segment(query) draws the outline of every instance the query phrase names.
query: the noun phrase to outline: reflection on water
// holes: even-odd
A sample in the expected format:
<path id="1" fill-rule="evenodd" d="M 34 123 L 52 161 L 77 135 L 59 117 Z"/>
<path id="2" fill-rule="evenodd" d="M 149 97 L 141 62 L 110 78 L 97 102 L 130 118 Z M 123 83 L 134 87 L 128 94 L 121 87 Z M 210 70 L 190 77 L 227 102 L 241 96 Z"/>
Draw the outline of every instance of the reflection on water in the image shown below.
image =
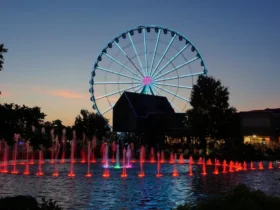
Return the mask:
<path id="1" fill-rule="evenodd" d="M 107 179 L 102 177 L 103 169 L 100 164 L 96 164 L 92 165 L 91 170 L 94 175 L 90 178 L 85 178 L 84 175 L 87 170 L 87 164 L 76 164 L 75 167 L 76 178 L 71 178 L 67 177 L 69 170 L 69 165 L 59 165 L 60 177 L 52 177 L 53 170 L 53 165 L 44 164 L 43 169 L 45 176 L 39 177 L 32 175 L 26 176 L 22 175 L 0 174 L 0 181 L 1 185 L 0 192 L 1 196 L 23 195 L 44 196 L 58 201 L 60 205 L 66 209 L 94 209 L 99 210 L 114 209 L 169 209 L 185 202 L 192 202 L 208 195 L 226 191 L 226 190 L 239 183 L 244 183 L 254 189 L 261 189 L 266 193 L 280 196 L 280 169 L 257 171 L 238 172 L 225 174 L 215 175 L 212 174 L 213 167 L 207 167 L 208 176 L 200 176 L 201 171 L 200 166 L 193 166 L 193 170 L 194 176 L 188 177 L 188 165 L 178 165 L 179 177 L 171 177 L 173 166 L 169 164 L 163 164 L 161 170 L 164 176 L 159 178 L 155 177 L 157 171 L 156 164 L 145 164 L 144 168 L 146 176 L 143 178 L 138 178 L 139 166 L 135 163 L 133 168 L 127 170 L 128 176 L 125 180 L 120 177 L 121 169 L 110 169 L 111 177 Z M 37 170 L 37 166 L 30 166 L 31 174 L 35 174 Z M 19 166 L 19 171 L 24 172 L 24 166 Z"/>

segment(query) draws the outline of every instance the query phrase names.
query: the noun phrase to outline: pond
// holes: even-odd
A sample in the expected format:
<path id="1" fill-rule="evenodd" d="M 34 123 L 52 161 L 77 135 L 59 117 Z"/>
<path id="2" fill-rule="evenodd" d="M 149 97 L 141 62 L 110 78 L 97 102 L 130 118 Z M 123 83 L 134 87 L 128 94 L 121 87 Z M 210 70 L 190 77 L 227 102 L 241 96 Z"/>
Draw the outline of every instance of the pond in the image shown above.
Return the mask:
<path id="1" fill-rule="evenodd" d="M 43 164 L 44 176 L 36 176 L 37 169 L 37 165 L 30 166 L 31 175 L 22 175 L 25 166 L 17 166 L 20 173 L 16 175 L 10 174 L 0 174 L 0 181 L 1 185 L 0 192 L 1 197 L 19 195 L 31 195 L 35 197 L 43 196 L 56 200 L 65 209 L 87 209 L 104 210 L 111 209 L 115 210 L 122 209 L 169 209 L 185 202 L 192 202 L 212 194 L 223 192 L 235 185 L 239 183 L 243 183 L 254 189 L 259 189 L 268 194 L 276 195 L 280 196 L 280 169 L 275 165 L 273 170 L 268 170 L 242 171 L 217 175 L 213 174 L 213 166 L 207 166 L 207 176 L 201 176 L 201 165 L 193 165 L 193 176 L 188 176 L 189 168 L 189 164 L 177 164 L 177 169 L 180 176 L 176 177 L 172 177 L 173 164 L 162 164 L 161 169 L 162 177 L 156 177 L 157 169 L 157 164 L 144 163 L 145 178 L 138 177 L 139 170 L 139 163 L 133 163 L 133 167 L 127 169 L 128 178 L 121 178 L 120 176 L 122 169 L 110 169 L 111 176 L 108 178 L 101 177 L 104 169 L 100 163 L 91 164 L 91 168 L 92 178 L 87 178 L 84 176 L 87 171 L 87 164 L 75 163 L 74 168 L 76 176 L 72 178 L 67 176 L 70 166 L 69 164 L 58 164 L 59 176 L 53 178 L 54 164 Z M 264 167 L 267 168 L 268 163 L 264 163 Z M 13 169 L 9 166 L 9 172 Z"/>

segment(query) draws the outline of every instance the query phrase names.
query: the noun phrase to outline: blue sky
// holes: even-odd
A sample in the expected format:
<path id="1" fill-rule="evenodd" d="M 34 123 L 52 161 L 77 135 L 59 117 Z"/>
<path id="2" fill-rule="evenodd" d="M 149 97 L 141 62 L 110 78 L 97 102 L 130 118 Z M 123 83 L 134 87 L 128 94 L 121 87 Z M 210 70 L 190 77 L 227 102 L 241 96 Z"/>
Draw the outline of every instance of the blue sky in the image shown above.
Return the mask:
<path id="1" fill-rule="evenodd" d="M 231 94 L 230 103 L 240 111 L 245 110 L 280 107 L 280 88 L 278 63 L 280 55 L 280 29 L 279 25 L 280 15 L 280 2 L 276 0 L 237 0 L 233 1 L 217 0 L 209 0 L 153 1 L 149 0 L 135 1 L 86 1 L 59 0 L 41 1 L 30 0 L 26 1 L 3 0 L 1 4 L 0 13 L 0 39 L 10 51 L 5 55 L 4 71 L 0 73 L 0 88 L 3 93 L 0 102 L 13 102 L 30 106 L 39 105 L 48 116 L 47 120 L 61 119 L 66 124 L 71 124 L 81 108 L 91 109 L 90 96 L 88 92 L 90 75 L 94 61 L 102 48 L 115 36 L 126 29 L 139 25 L 151 24 L 160 25 L 175 29 L 189 38 L 201 52 L 208 67 L 209 74 L 222 80 L 222 84 L 229 87 Z"/>

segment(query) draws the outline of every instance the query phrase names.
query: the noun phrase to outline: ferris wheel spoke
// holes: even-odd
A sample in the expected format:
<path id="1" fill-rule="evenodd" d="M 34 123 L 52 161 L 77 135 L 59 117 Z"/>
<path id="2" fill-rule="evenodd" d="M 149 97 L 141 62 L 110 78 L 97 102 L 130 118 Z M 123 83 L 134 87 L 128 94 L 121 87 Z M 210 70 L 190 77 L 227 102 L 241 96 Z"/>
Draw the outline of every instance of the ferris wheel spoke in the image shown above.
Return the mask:
<path id="1" fill-rule="evenodd" d="M 155 95 L 153 90 L 151 85 L 150 87 L 149 85 L 149 89 L 152 95 Z"/>
<path id="2" fill-rule="evenodd" d="M 188 44 L 186 45 L 173 57 L 157 72 L 153 75 L 154 78 L 161 72 L 174 60 L 190 45 Z"/>
<path id="3" fill-rule="evenodd" d="M 128 78 L 139 81 L 142 81 L 140 79 L 126 75 L 121 73 L 110 70 L 102 67 L 100 67 L 98 65 L 97 69 L 107 72 L 117 75 Z"/>
<path id="4" fill-rule="evenodd" d="M 143 87 L 142 86 L 138 87 L 135 91 L 137 94 L 137 90 L 138 91 Z"/>
<path id="5" fill-rule="evenodd" d="M 144 40 L 144 47 L 145 61 L 146 69 L 145 67 L 146 73 L 145 75 L 148 75 L 148 64 L 147 55 L 147 51 L 146 36 L 146 31 L 144 28 L 143 32 Z"/>
<path id="6" fill-rule="evenodd" d="M 201 57 L 197 56 L 196 57 L 180 65 L 179 65 L 172 69 L 162 74 L 157 76 L 157 77 L 154 78 L 154 80 L 158 80 L 157 79 L 162 77 L 177 70 L 178 69 L 179 69 L 191 63 L 200 58 Z"/>
<path id="7" fill-rule="evenodd" d="M 96 98 L 94 99 L 97 100 L 110 96 L 120 93 L 124 92 L 124 91 L 132 89 L 143 85 L 137 85 L 127 88 L 122 89 L 118 91 L 113 92 Z"/>
<path id="8" fill-rule="evenodd" d="M 120 45 L 115 41 L 114 43 L 116 44 L 121 51 L 126 57 L 134 67 L 140 74 L 141 75 L 144 77 L 144 75 L 142 73 L 137 67 L 134 63 L 128 56 L 124 51 Z M 141 77 L 139 77 L 140 76 L 134 73 L 136 75 L 140 78 L 141 80 Z"/>
<path id="9" fill-rule="evenodd" d="M 156 79 L 155 82 L 164 81 L 172 80 L 177 79 L 185 78 L 188 77 L 197 76 L 205 73 L 203 72 L 197 72 L 199 73 L 195 73 L 183 75 L 177 76 L 166 78 L 160 79 Z"/>
<path id="10" fill-rule="evenodd" d="M 178 112 L 182 113 L 182 111 L 174 104 L 169 100 L 169 102 Z M 167 96 L 161 93 L 156 89 L 158 87 L 155 87 L 155 92 L 156 92 L 160 95 L 164 97 L 165 97 Z"/>
<path id="11" fill-rule="evenodd" d="M 117 84 L 115 85 L 120 84 L 142 84 L 139 82 L 128 82 L 124 81 L 126 82 L 94 82 L 94 85 L 107 84 Z"/>
<path id="12" fill-rule="evenodd" d="M 113 110 L 113 108 L 115 104 L 114 104 L 107 109 L 102 112 L 101 115 L 103 115 L 110 111 L 112 108 Z"/>
<path id="13" fill-rule="evenodd" d="M 124 68 L 139 78 L 142 79 L 141 77 L 129 68 L 114 58 L 108 54 L 107 53 L 103 53 L 112 60 L 117 63 Z"/>
<path id="14" fill-rule="evenodd" d="M 159 29 L 157 38 L 154 51 L 153 54 L 152 60 L 149 72 L 149 76 L 151 76 L 151 74 L 154 62 L 155 57 L 157 50 L 159 40 L 161 32 L 161 29 Z"/>
<path id="15" fill-rule="evenodd" d="M 189 102 L 191 101 L 187 99 L 174 93 L 170 91 L 160 87 L 154 84 L 155 88 L 156 86 L 157 88 L 162 90 L 174 96 L 183 100 L 187 102 Z"/>
<path id="16" fill-rule="evenodd" d="M 143 68 L 142 63 L 140 59 L 137 51 L 133 41 L 131 37 L 130 33 L 128 33 L 129 38 L 133 48 L 138 60 L 140 66 L 144 75 L 145 75 L 145 72 Z"/>
<path id="17" fill-rule="evenodd" d="M 157 69 L 161 63 L 163 59 L 168 51 L 176 36 L 176 34 L 175 34 L 169 43 L 162 56 L 157 64 L 155 68 L 151 73 L 152 78 L 155 73 L 156 73 Z"/>
<path id="18" fill-rule="evenodd" d="M 190 86 L 186 86 L 176 85 L 163 83 L 157 82 L 155 82 L 155 84 L 165 86 L 174 87 L 179 88 L 192 89 L 192 87 Z"/>

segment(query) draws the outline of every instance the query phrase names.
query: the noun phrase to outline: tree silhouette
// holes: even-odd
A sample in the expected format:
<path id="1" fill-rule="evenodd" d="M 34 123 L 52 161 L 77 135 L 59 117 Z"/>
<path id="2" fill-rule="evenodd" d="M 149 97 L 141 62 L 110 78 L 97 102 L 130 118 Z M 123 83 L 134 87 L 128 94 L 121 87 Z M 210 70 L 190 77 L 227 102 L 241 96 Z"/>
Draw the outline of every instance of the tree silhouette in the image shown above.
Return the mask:
<path id="1" fill-rule="evenodd" d="M 229 105 L 229 93 L 228 88 L 222 85 L 220 80 L 216 80 L 216 79 L 212 77 L 208 77 L 201 75 L 197 79 L 197 84 L 193 86 L 190 103 L 193 108 L 187 111 L 187 126 L 191 131 L 191 135 L 196 137 L 200 139 L 202 149 L 206 150 L 206 137 L 209 137 L 213 139 L 217 139 L 228 138 L 230 134 L 229 129 L 230 124 L 233 117 L 237 110 Z"/>

